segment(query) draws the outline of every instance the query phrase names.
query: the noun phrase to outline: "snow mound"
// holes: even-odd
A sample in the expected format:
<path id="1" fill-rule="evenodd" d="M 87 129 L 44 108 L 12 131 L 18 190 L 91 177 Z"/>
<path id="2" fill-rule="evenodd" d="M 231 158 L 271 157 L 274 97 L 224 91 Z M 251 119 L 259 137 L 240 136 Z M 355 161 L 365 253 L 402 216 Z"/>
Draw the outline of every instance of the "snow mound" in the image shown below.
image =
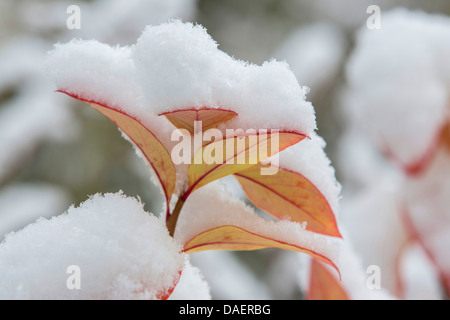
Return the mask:
<path id="1" fill-rule="evenodd" d="M 374 31 L 362 28 L 358 35 L 356 47 L 347 67 L 347 73 L 350 89 L 354 96 L 350 114 L 356 115 L 358 121 L 364 122 L 385 153 L 393 154 L 396 160 L 404 165 L 413 166 L 423 161 L 427 153 L 431 152 L 443 125 L 449 120 L 448 111 L 450 76 L 450 42 L 441 40 L 450 38 L 450 19 L 444 16 L 434 15 L 402 9 L 397 9 L 383 14 L 382 29 Z"/>
<path id="2" fill-rule="evenodd" d="M 0 299 L 153 299 L 166 297 L 178 281 L 185 262 L 184 255 L 180 253 L 180 248 L 170 236 L 159 219 L 145 212 L 141 203 L 132 198 L 127 198 L 122 193 L 93 196 L 78 207 L 70 207 L 66 213 L 48 220 L 40 219 L 19 232 L 8 234 L 0 246 Z M 79 273 L 75 271 L 78 267 Z"/>
<path id="3" fill-rule="evenodd" d="M 114 108 L 118 108 L 136 117 L 144 123 L 152 123 L 151 116 L 181 109 L 206 107 L 228 109 L 236 112 L 240 115 L 231 121 L 231 127 L 246 129 L 271 128 L 293 130 L 309 135 L 316 127 L 314 110 L 311 104 L 304 99 L 308 89 L 299 85 L 294 75 L 286 63 L 272 60 L 260 66 L 237 60 L 218 49 L 218 45 L 208 34 L 202 26 L 175 20 L 156 26 L 148 26 L 133 46 L 113 47 L 94 41 L 73 40 L 65 45 L 58 44 L 49 55 L 46 65 L 47 72 L 59 89 L 86 100 L 102 103 Z"/>

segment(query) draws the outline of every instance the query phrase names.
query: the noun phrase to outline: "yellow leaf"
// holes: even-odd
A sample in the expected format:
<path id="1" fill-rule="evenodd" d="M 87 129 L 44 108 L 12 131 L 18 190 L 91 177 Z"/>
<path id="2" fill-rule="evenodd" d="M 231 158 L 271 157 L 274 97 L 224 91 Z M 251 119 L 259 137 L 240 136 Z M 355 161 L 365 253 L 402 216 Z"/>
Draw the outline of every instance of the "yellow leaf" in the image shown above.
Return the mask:
<path id="1" fill-rule="evenodd" d="M 330 259 L 311 250 L 299 246 L 263 236 L 232 225 L 225 225 L 202 232 L 184 244 L 184 252 L 191 253 L 208 250 L 254 250 L 268 248 L 276 248 L 296 251 L 306 253 L 319 260 L 330 265 L 339 272 L 335 264 Z"/>
<path id="2" fill-rule="evenodd" d="M 201 108 L 203 109 L 187 109 L 168 112 L 160 114 L 160 116 L 164 115 L 173 125 L 179 129 L 185 129 L 189 131 L 191 135 L 194 135 L 194 121 L 202 121 L 202 132 L 212 128 L 216 127 L 221 123 L 225 122 L 233 118 L 238 115 L 233 111 L 221 109 Z"/>
<path id="3" fill-rule="evenodd" d="M 167 208 L 169 208 L 169 202 L 175 188 L 176 178 L 176 169 L 171 159 L 170 153 L 166 149 L 153 133 L 148 130 L 140 121 L 129 115 L 121 111 L 100 104 L 92 101 L 88 101 L 63 91 L 59 91 L 72 97 L 87 103 L 115 123 L 130 139 L 146 158 L 149 164 L 153 169 L 163 189 L 166 198 Z"/>
<path id="4" fill-rule="evenodd" d="M 266 211 L 277 218 L 297 222 L 307 222 L 307 230 L 314 232 L 337 237 L 341 237 L 338 228 L 335 216 L 327 200 L 324 196 L 307 178 L 300 174 L 295 172 L 280 168 L 276 174 L 272 175 L 260 175 L 262 165 L 257 165 L 234 174 L 251 202 L 261 209 Z"/>
<path id="5" fill-rule="evenodd" d="M 198 150 L 194 156 L 194 163 L 189 165 L 188 172 L 188 189 L 184 195 L 183 200 L 187 198 L 191 192 L 211 182 L 240 171 L 250 168 L 265 159 L 304 139 L 305 135 L 294 132 L 283 132 L 273 133 L 269 132 L 266 134 L 248 134 L 241 136 L 227 138 L 211 142 Z M 214 152 L 215 159 L 208 156 Z M 275 144 L 278 148 L 272 148 Z"/>
<path id="6" fill-rule="evenodd" d="M 308 293 L 308 300 L 349 300 L 349 297 L 345 290 L 342 287 L 340 283 L 330 272 L 327 268 L 316 261 L 312 260 L 311 266 L 310 277 L 310 281 Z"/>

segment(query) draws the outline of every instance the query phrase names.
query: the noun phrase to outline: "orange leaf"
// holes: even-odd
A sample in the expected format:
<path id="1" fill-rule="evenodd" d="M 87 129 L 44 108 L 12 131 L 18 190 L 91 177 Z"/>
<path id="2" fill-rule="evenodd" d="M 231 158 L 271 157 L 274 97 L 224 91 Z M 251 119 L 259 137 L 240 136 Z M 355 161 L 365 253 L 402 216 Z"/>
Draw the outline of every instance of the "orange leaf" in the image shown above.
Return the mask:
<path id="1" fill-rule="evenodd" d="M 88 101 L 63 91 L 59 91 L 72 97 L 87 103 L 112 121 L 130 138 L 137 148 L 141 151 L 156 174 L 165 194 L 167 205 L 167 210 L 169 210 L 169 202 L 175 188 L 176 178 L 176 169 L 171 159 L 170 154 L 158 139 L 146 127 L 133 117 L 123 112 L 97 103 L 92 101 Z"/>
<path id="2" fill-rule="evenodd" d="M 328 269 L 319 262 L 312 260 L 311 265 L 310 276 L 310 280 L 308 296 L 308 300 L 350 300 L 348 295 L 345 290 L 341 286 L 339 281 L 332 275 Z"/>
<path id="3" fill-rule="evenodd" d="M 299 133 L 286 131 L 275 134 L 269 133 L 262 135 L 257 133 L 234 137 L 227 138 L 211 142 L 197 151 L 194 157 L 194 163 L 188 166 L 188 189 L 184 195 L 183 200 L 187 198 L 191 192 L 211 182 L 240 171 L 250 168 L 265 159 L 304 139 L 305 135 Z M 214 155 L 219 154 L 218 161 L 205 161 L 205 154 L 208 155 L 210 150 L 215 150 Z M 272 144 L 278 136 L 278 150 L 271 148 Z M 261 153 L 260 149 L 264 148 L 266 152 Z M 200 163 L 196 163 L 195 159 L 199 159 Z"/>
<path id="4" fill-rule="evenodd" d="M 202 121 L 202 132 L 212 128 L 216 127 L 221 123 L 225 122 L 233 118 L 238 115 L 233 111 L 221 109 L 201 108 L 203 109 L 187 109 L 168 112 L 160 114 L 165 116 L 173 125 L 179 129 L 185 129 L 189 131 L 191 135 L 194 135 L 194 121 Z"/>
<path id="5" fill-rule="evenodd" d="M 225 225 L 202 232 L 184 244 L 184 252 L 191 253 L 208 250 L 254 250 L 268 248 L 276 248 L 296 251 L 306 253 L 319 260 L 332 266 L 339 272 L 336 266 L 330 259 L 311 250 L 299 246 L 263 236 L 232 225 Z"/>
<path id="6" fill-rule="evenodd" d="M 280 168 L 276 174 L 272 175 L 261 175 L 261 165 L 257 165 L 234 174 L 243 188 L 248 198 L 259 208 L 266 211 L 277 218 L 297 222 L 307 222 L 307 229 L 314 232 L 337 237 L 341 237 L 334 214 L 327 200 L 323 195 L 307 178 L 300 174 L 292 171 Z"/>

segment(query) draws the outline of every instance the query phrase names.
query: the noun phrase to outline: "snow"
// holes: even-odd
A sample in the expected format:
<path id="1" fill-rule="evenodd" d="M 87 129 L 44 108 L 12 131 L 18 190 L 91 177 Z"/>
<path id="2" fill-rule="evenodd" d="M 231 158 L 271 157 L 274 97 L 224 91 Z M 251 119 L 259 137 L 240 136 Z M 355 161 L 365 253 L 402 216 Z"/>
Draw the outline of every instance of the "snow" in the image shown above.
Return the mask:
<path id="1" fill-rule="evenodd" d="M 227 127 L 247 129 L 271 128 L 293 130 L 309 135 L 316 128 L 314 110 L 311 104 L 305 100 L 307 89 L 299 85 L 294 75 L 285 63 L 272 60 L 259 66 L 234 59 L 217 48 L 217 43 L 210 37 L 202 26 L 174 20 L 157 26 L 147 26 L 135 45 L 122 47 L 112 47 L 93 41 L 74 40 L 65 45 L 57 45 L 49 55 L 46 70 L 58 89 L 65 90 L 84 99 L 101 102 L 115 108 L 120 108 L 135 116 L 146 124 L 150 124 L 149 114 L 154 115 L 178 109 L 207 107 L 233 110 L 239 114 Z"/>
<path id="2" fill-rule="evenodd" d="M 437 232 L 440 227 L 450 226 L 450 214 L 448 210 L 448 201 L 450 194 L 450 160 L 447 151 L 441 150 L 438 154 L 427 170 L 419 177 L 413 178 L 409 177 L 406 182 L 404 188 L 407 204 L 415 224 L 422 232 L 430 235 Z"/>
<path id="3" fill-rule="evenodd" d="M 329 81 L 335 77 L 344 54 L 345 44 L 342 32 L 337 25 L 318 23 L 305 27 L 299 28 L 293 31 L 275 52 L 274 56 L 282 60 L 286 60 L 289 64 L 300 83 L 306 85 L 310 88 L 313 95 L 323 86 Z"/>
<path id="4" fill-rule="evenodd" d="M 345 241 L 341 247 L 340 257 L 339 258 L 340 262 L 341 280 L 338 279 L 333 271 L 329 266 L 325 266 L 336 279 L 339 284 L 351 300 L 392 300 L 395 298 L 384 288 L 369 288 L 367 285 L 367 280 L 370 275 L 366 271 L 363 264 L 349 242 Z M 311 258 L 306 256 L 298 256 L 299 264 L 301 266 L 298 276 L 298 282 L 301 289 L 307 294 L 309 289 L 309 279 L 311 270 L 310 265 Z M 381 279 L 383 279 L 383 269 L 381 269 Z"/>
<path id="5" fill-rule="evenodd" d="M 53 92 L 51 82 L 44 77 L 40 68 L 45 58 L 45 43 L 35 39 L 25 37 L 16 39 L 7 44 L 0 52 L 0 92 L 11 90 L 16 90 L 17 94 L 2 103 L 0 113 L 0 166 L 0 181 L 4 180 L 16 170 L 18 165 L 27 159 L 39 146 L 48 141 L 68 141 L 76 132 L 76 122 L 72 114 L 72 110 L 68 108 L 61 108 L 63 101 L 62 97 L 56 96 Z"/>
<path id="6" fill-rule="evenodd" d="M 263 163 L 269 162 L 273 161 L 274 157 L 279 157 L 279 168 L 286 169 L 301 174 L 314 184 L 317 189 L 322 193 L 327 200 L 334 214 L 337 216 L 339 208 L 339 202 L 341 189 L 341 185 L 337 181 L 335 177 L 335 171 L 331 164 L 331 162 L 324 151 L 326 143 L 321 137 L 314 133 L 310 139 L 306 139 L 284 150 L 278 154 L 267 159 Z"/>
<path id="7" fill-rule="evenodd" d="M 359 165 L 371 171 L 366 177 L 360 178 L 362 187 L 351 190 L 346 187 L 341 207 L 341 218 L 340 225 L 349 232 L 350 238 L 345 238 L 352 243 L 364 266 L 375 264 L 380 266 L 382 271 L 382 286 L 398 298 L 413 299 L 440 299 L 437 287 L 440 280 L 436 280 L 436 271 L 443 275 L 443 284 L 448 286 L 450 271 L 450 259 L 448 259 L 448 246 L 450 242 L 450 219 L 448 208 L 448 201 L 450 193 L 449 175 L 450 163 L 447 150 L 441 149 L 420 176 L 405 176 L 400 172 L 376 159 L 368 141 L 364 147 L 362 138 L 357 135 L 359 131 L 351 129 L 344 143 L 351 152 L 341 152 L 349 172 L 356 177 L 360 171 L 356 165 L 352 167 L 352 161 L 362 162 L 366 159 L 373 159 Z M 410 237 L 417 233 L 431 257 L 427 257 L 414 246 L 411 250 Z M 409 224 L 413 224 L 413 230 Z"/>
<path id="8" fill-rule="evenodd" d="M 338 104 L 340 109 L 339 119 L 345 124 L 345 129 L 338 141 L 338 146 L 336 152 L 336 167 L 341 176 L 340 180 L 344 187 L 344 196 L 353 197 L 353 193 L 359 193 L 372 185 L 374 181 L 378 180 L 380 173 L 386 174 L 387 171 L 391 171 L 391 175 L 398 175 L 397 167 L 394 165 L 384 156 L 366 133 L 362 124 L 361 108 L 348 108 L 349 105 L 356 106 L 357 102 L 357 98 L 354 93 L 348 90 L 340 89 L 337 95 Z"/>
<path id="9" fill-rule="evenodd" d="M 80 99 L 98 103 L 128 114 L 140 121 L 170 150 L 173 143 L 169 139 L 172 126 L 160 113 L 181 109 L 209 107 L 235 111 L 239 115 L 219 128 L 223 131 L 227 128 L 256 129 L 263 128 L 296 131 L 312 137 L 282 152 L 280 166 L 301 173 L 313 183 L 324 195 L 337 215 L 340 187 L 334 176 L 334 171 L 324 152 L 325 142 L 313 133 L 316 127 L 314 109 L 306 99 L 309 89 L 300 86 L 294 74 L 286 63 L 273 60 L 257 65 L 235 59 L 219 49 L 217 44 L 202 26 L 174 20 L 157 26 L 147 26 L 135 44 L 127 46 L 112 46 L 93 40 L 73 40 L 65 44 L 59 44 L 49 53 L 45 68 L 48 75 L 55 82 L 57 89 Z M 338 240 L 306 231 L 304 225 L 288 221 L 268 221 L 260 217 L 241 200 L 233 199 L 220 183 L 216 182 L 195 191 L 186 201 L 175 232 L 175 241 L 180 244 L 185 243 L 201 232 L 223 225 L 235 225 L 254 233 L 305 248 L 336 262 L 338 254 Z M 200 299 L 209 298 L 209 290 L 196 269 L 187 264 L 181 277 L 180 287 L 175 289 L 173 299 L 184 297 L 191 288 L 199 294 L 194 296 Z M 186 166 L 177 166 L 177 193 L 183 184 L 182 178 L 186 172 Z M 169 277 L 175 282 L 175 272 L 169 272 L 163 278 L 166 291 Z M 147 297 L 157 297 L 157 292 L 139 292 Z M 130 287 L 143 286 L 131 278 Z M 178 256 L 169 258 L 178 261 Z"/>
<path id="10" fill-rule="evenodd" d="M 0 69 L 1 73 L 0 82 L 0 89 L 4 90 L 12 86 L 21 84 L 26 77 L 34 78 L 39 75 L 41 64 L 45 58 L 45 52 L 47 48 L 46 43 L 42 40 L 26 36 L 21 36 L 4 43 L 0 51 Z"/>
<path id="11" fill-rule="evenodd" d="M 0 298 L 5 299 L 153 299 L 166 292 L 178 281 L 179 273 L 183 268 L 185 262 L 184 255 L 180 253 L 180 248 L 157 218 L 145 212 L 141 203 L 134 199 L 125 197 L 122 193 L 93 196 L 78 207 L 70 207 L 66 213 L 48 220 L 41 219 L 19 232 L 8 234 L 0 246 Z M 69 290 L 66 284 L 70 275 L 65 272 L 70 265 L 77 265 L 81 271 L 81 289 Z"/>
<path id="12" fill-rule="evenodd" d="M 243 200 L 247 200 L 247 197 L 241 186 L 234 176 L 230 175 L 220 179 L 221 183 L 223 183 L 226 187 L 226 188 L 233 198 L 237 198 Z"/>
<path id="13" fill-rule="evenodd" d="M 414 178 L 408 178 L 405 184 L 405 196 L 408 213 L 414 228 L 416 230 L 424 244 L 433 256 L 440 270 L 450 279 L 450 259 L 448 253 L 448 249 L 450 242 L 450 213 L 448 209 L 448 200 L 450 196 L 450 161 L 447 150 L 441 150 L 425 173 L 419 177 Z"/>
<path id="14" fill-rule="evenodd" d="M 4 179 L 10 175 L 16 169 L 18 164 L 25 160 L 34 151 L 41 145 L 48 141 L 63 141 L 71 138 L 76 132 L 76 125 L 72 122 L 71 109 L 60 108 L 61 99 L 47 94 L 52 91 L 48 86 L 31 84 L 29 85 L 24 85 L 21 90 L 21 95 L 6 104 L 0 113 L 0 148 L 2 151 L 0 154 L 0 180 Z"/>
<path id="15" fill-rule="evenodd" d="M 379 172 L 379 177 L 368 187 L 363 191 L 348 198 L 344 196 L 341 206 L 341 227 L 346 230 L 348 237 L 344 237 L 353 247 L 365 268 L 371 265 L 378 265 L 382 271 L 381 286 L 386 289 L 394 295 L 398 293 L 398 274 L 397 269 L 398 260 L 404 245 L 408 240 L 408 233 L 404 226 L 402 218 L 402 210 L 404 205 L 402 193 L 402 186 L 403 180 L 389 172 Z"/>
<path id="16" fill-rule="evenodd" d="M 368 137 L 359 130 L 356 125 L 350 124 L 338 143 L 336 166 L 341 174 L 341 181 L 344 186 L 345 194 L 351 196 L 356 193 L 360 192 L 366 188 L 371 186 L 374 181 L 378 180 L 381 172 L 392 171 L 392 176 L 397 174 L 396 170 L 380 153 Z"/>
<path id="17" fill-rule="evenodd" d="M 191 254 L 190 256 L 192 263 L 200 268 L 211 287 L 211 294 L 213 299 L 222 300 L 267 300 L 273 298 L 266 284 L 260 279 L 235 256 L 233 252 L 227 251 L 205 251 Z"/>
<path id="18" fill-rule="evenodd" d="M 359 32 L 356 41 L 356 47 L 347 65 L 347 74 L 350 90 L 354 96 L 353 102 L 349 106 L 357 121 L 363 122 L 383 151 L 393 153 L 395 158 L 404 165 L 411 165 L 421 161 L 436 141 L 439 130 L 448 119 L 448 91 L 450 75 L 449 68 L 450 42 L 441 40 L 450 38 L 450 18 L 402 9 L 396 9 L 383 13 L 382 28 L 375 31 L 369 30 L 364 26 Z"/>
<path id="19" fill-rule="evenodd" d="M 58 39 L 78 38 L 93 39 L 111 43 L 129 44 L 131 39 L 135 39 L 147 24 L 159 24 L 171 18 L 180 18 L 189 20 L 194 16 L 196 0 L 98 0 L 90 2 L 82 2 L 74 3 L 68 0 L 43 2 L 39 1 L 27 1 L 17 4 L 18 9 L 14 18 L 37 33 L 43 34 L 58 33 Z M 66 20 L 70 15 L 65 13 L 70 5 L 79 5 L 81 14 L 81 29 L 68 30 L 66 26 Z"/>
<path id="20" fill-rule="evenodd" d="M 352 300 L 390 300 L 394 297 L 384 288 L 370 288 L 367 284 L 368 278 L 372 273 L 366 271 L 368 270 L 363 264 L 360 259 L 352 248 L 350 242 L 346 241 L 341 248 L 340 260 L 342 279 L 341 285 Z M 380 268 L 381 283 L 386 282 L 383 278 L 384 273 L 384 269 Z"/>
<path id="21" fill-rule="evenodd" d="M 404 299 L 409 300 L 438 300 L 442 299 L 441 290 L 438 277 L 434 266 L 418 244 L 412 244 L 404 251 L 400 265 L 400 273 L 402 276 L 404 287 Z"/>
<path id="22" fill-rule="evenodd" d="M 302 270 L 303 266 L 299 262 L 299 256 L 306 258 L 307 256 L 296 252 L 284 250 L 281 250 L 270 254 L 271 259 L 269 265 L 267 276 L 267 281 L 270 288 L 270 291 L 275 298 L 284 300 L 291 299 L 295 299 L 299 297 L 301 289 L 298 282 L 299 270 Z"/>
<path id="23" fill-rule="evenodd" d="M 193 266 L 189 260 L 187 260 L 184 267 L 183 272 L 179 281 L 172 294 L 170 295 L 169 300 L 211 300 L 210 288 L 208 283 L 205 280 L 201 272 L 197 267 Z"/>
<path id="24" fill-rule="evenodd" d="M 150 130 L 169 151 L 177 143 L 170 140 L 173 127 L 166 118 L 157 114 L 179 109 L 209 107 L 236 111 L 238 116 L 220 127 L 225 135 L 225 129 L 259 129 L 263 128 L 296 131 L 310 136 L 316 127 L 314 110 L 311 104 L 305 100 L 307 89 L 299 85 L 293 73 L 284 62 L 270 61 L 260 66 L 236 60 L 218 49 L 218 45 L 208 34 L 202 26 L 174 20 L 157 26 L 148 26 L 134 45 L 112 47 L 94 40 L 73 40 L 65 44 L 59 44 L 49 53 L 45 68 L 48 75 L 55 83 L 58 89 L 85 100 L 99 103 L 126 113 L 138 120 Z M 186 165 L 178 165 L 176 195 L 185 187 Z"/>
<path id="25" fill-rule="evenodd" d="M 311 232 L 304 229 L 304 225 L 295 222 L 285 221 L 268 221 L 256 215 L 252 208 L 248 206 L 241 200 L 233 198 L 220 182 L 213 182 L 193 193 L 187 200 L 180 215 L 175 232 L 175 239 L 180 243 L 186 243 L 200 233 L 219 226 L 228 225 L 233 225 L 256 234 L 311 250 L 335 262 L 337 260 L 339 244 L 338 240 L 334 239 Z"/>
<path id="26" fill-rule="evenodd" d="M 351 241 L 364 265 L 378 264 L 382 271 L 382 286 L 398 297 L 410 299 L 425 298 L 437 298 L 435 267 L 444 278 L 450 275 L 450 260 L 448 254 L 450 217 L 448 213 L 449 185 L 447 172 L 449 172 L 448 150 L 437 145 L 442 126 L 449 122 L 449 60 L 450 46 L 448 41 L 442 41 L 450 37 L 450 21 L 449 17 L 402 9 L 382 12 L 382 29 L 369 31 L 365 26 L 361 28 L 356 39 L 356 45 L 347 67 L 348 90 L 341 96 L 346 118 L 349 125 L 341 145 L 340 163 L 347 180 L 341 211 L 343 228 L 349 231 Z M 403 254 L 412 231 L 417 231 L 431 258 L 425 257 L 422 252 L 407 251 Z M 415 164 L 426 164 L 418 176 L 404 175 L 396 167 L 381 160 L 382 153 L 396 165 L 400 164 L 405 169 Z M 375 152 L 360 129 L 365 129 L 381 151 Z M 412 230 L 410 224 L 416 229 Z"/>
<path id="27" fill-rule="evenodd" d="M 17 231 L 32 222 L 41 217 L 49 218 L 58 214 L 65 210 L 70 203 L 69 197 L 68 193 L 59 186 L 42 183 L 16 183 L 8 185 L 1 190 L 0 195 L 0 242 L 6 233 L 13 231 Z"/>
<path id="28" fill-rule="evenodd" d="M 372 274 L 367 272 L 367 267 L 365 268 L 359 257 L 351 247 L 350 242 L 346 241 L 341 249 L 340 261 L 342 268 L 342 286 L 352 300 L 390 300 L 394 298 L 385 288 L 368 288 L 367 283 L 368 277 Z M 380 269 L 380 274 L 382 283 L 386 281 L 383 279 L 384 269 Z"/>
<path id="29" fill-rule="evenodd" d="M 425 244 L 430 251 L 434 258 L 436 262 L 437 267 L 441 271 L 445 278 L 445 285 L 448 289 L 450 286 L 450 258 L 448 254 L 448 250 L 450 242 L 450 227 L 447 223 L 446 225 L 438 229 L 435 234 L 425 236 Z"/>
<path id="30" fill-rule="evenodd" d="M 99 103 L 107 104 L 111 107 L 121 106 L 124 108 L 131 108 L 138 103 L 138 97 L 139 93 L 134 79 L 135 71 L 135 67 L 131 57 L 131 49 L 128 47 L 112 47 L 94 40 L 83 41 L 75 39 L 66 44 L 56 44 L 47 61 L 46 69 L 51 79 L 56 83 L 59 90 L 66 90 L 87 100 L 95 101 Z"/>

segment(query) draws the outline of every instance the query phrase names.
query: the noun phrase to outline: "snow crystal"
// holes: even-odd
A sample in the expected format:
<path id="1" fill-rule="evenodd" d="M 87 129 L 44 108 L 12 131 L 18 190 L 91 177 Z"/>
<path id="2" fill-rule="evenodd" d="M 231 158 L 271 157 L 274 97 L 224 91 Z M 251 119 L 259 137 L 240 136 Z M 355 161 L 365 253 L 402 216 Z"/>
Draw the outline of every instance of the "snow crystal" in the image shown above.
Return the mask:
<path id="1" fill-rule="evenodd" d="M 355 97 L 350 105 L 351 109 L 350 115 L 354 114 L 357 119 L 365 124 L 385 152 L 392 153 L 396 159 L 404 165 L 414 165 L 421 161 L 436 141 L 439 131 L 448 118 L 448 90 L 450 83 L 450 42 L 441 40 L 450 38 L 450 18 L 402 9 L 397 9 L 383 14 L 382 29 L 372 31 L 363 26 L 357 37 L 356 47 L 347 67 L 347 75 L 351 92 Z"/>
<path id="2" fill-rule="evenodd" d="M 184 257 L 180 252 L 180 248 L 169 235 L 167 231 L 157 218 L 143 211 L 143 205 L 134 199 L 125 197 L 122 193 L 93 196 L 78 207 L 71 207 L 66 213 L 48 220 L 41 219 L 19 232 L 8 234 L 0 247 L 0 298 L 5 299 L 151 299 L 167 292 L 177 281 L 184 264 Z M 70 275 L 65 271 L 74 264 L 80 268 L 80 289 L 69 290 L 67 285 Z"/>

